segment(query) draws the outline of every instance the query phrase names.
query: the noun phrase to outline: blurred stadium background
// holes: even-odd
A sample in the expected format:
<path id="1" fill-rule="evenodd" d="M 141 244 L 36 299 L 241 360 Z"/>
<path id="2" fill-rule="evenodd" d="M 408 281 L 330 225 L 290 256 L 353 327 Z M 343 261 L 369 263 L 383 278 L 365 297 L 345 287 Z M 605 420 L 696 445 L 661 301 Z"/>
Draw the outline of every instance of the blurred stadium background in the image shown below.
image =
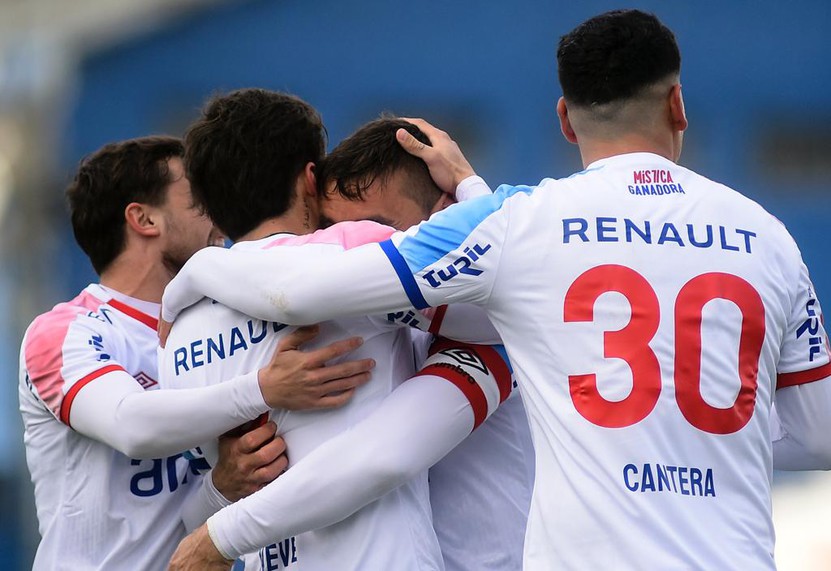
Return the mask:
<path id="1" fill-rule="evenodd" d="M 424 117 L 451 132 L 476 167 L 489 182 L 535 183 L 545 176 L 563 176 L 580 169 L 578 152 L 561 139 L 553 107 L 560 94 L 556 82 L 555 50 L 558 37 L 586 18 L 621 4 L 604 0 L 531 0 L 466 2 L 365 0 L 71 0 L 0 0 L 0 288 L 0 307 L 4 316 L 0 341 L 0 471 L 0 565 L 4 569 L 29 569 L 38 537 L 30 482 L 24 460 L 16 387 L 19 340 L 29 320 L 95 279 L 89 264 L 73 242 L 61 193 L 79 159 L 108 141 L 155 133 L 179 134 L 211 93 L 250 85 L 290 91 L 311 102 L 322 112 L 332 145 L 381 111 Z M 690 2 L 653 0 L 633 2 L 636 7 L 654 12 L 676 32 L 683 53 L 682 77 L 690 126 L 681 163 L 751 195 L 787 224 L 801 246 L 820 296 L 831 307 L 831 260 L 828 222 L 831 217 L 831 77 L 829 70 L 831 5 L 827 0 L 701 0 Z M 828 474 L 776 475 L 775 504 L 779 541 L 777 557 L 783 570 L 831 569 L 831 478 Z"/>

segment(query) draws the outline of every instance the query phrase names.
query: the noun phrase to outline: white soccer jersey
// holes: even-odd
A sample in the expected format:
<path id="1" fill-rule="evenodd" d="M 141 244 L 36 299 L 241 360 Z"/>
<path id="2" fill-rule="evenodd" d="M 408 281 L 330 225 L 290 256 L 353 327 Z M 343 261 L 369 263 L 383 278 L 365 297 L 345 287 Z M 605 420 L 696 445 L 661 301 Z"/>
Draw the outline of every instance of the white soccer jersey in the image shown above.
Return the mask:
<path id="1" fill-rule="evenodd" d="M 181 454 L 159 459 L 135 460 L 70 428 L 72 402 L 86 384 L 105 375 L 127 372 L 146 390 L 158 389 L 156 317 L 159 305 L 130 299 L 97 285 L 90 285 L 77 297 L 38 317 L 26 331 L 21 350 L 19 393 L 27 460 L 35 490 L 35 498 L 41 538 L 33 568 L 45 570 L 114 569 L 164 569 L 185 531 L 180 518 L 181 506 L 208 467 L 203 460 L 188 460 Z"/>
<path id="2" fill-rule="evenodd" d="M 388 569 L 420 571 L 444 569 L 438 544 L 432 528 L 426 474 L 421 475 L 337 524 L 282 540 L 246 557 L 246 569 L 274 570 L 278 569 L 328 571 L 334 569 Z M 161 367 L 164 387 L 181 388 L 210 385 L 240 373 L 259 368 L 269 361 L 281 337 L 289 330 L 282 324 L 254 319 L 209 300 L 204 300 L 179 317 L 167 342 Z M 322 324 L 320 335 L 308 347 L 321 346 L 349 336 L 363 336 L 364 344 L 347 358 L 352 359 L 370 357 L 376 360 L 371 382 L 357 390 L 353 399 L 345 406 L 335 410 L 294 412 L 275 409 L 271 415 L 287 444 L 290 466 L 300 460 L 319 445 L 352 426 L 368 414 L 402 381 L 412 375 L 414 364 L 413 348 L 409 330 L 386 318 L 361 317 Z M 320 254 L 383 238 L 390 234 L 390 230 L 371 222 L 336 226 L 312 235 L 297 237 L 286 235 L 237 244 L 231 249 L 247 251 L 267 250 L 278 245 L 293 247 L 304 244 L 303 253 L 311 259 Z"/>
<path id="3" fill-rule="evenodd" d="M 269 300 L 274 319 L 293 324 L 401 308 L 408 298 L 416 307 L 470 301 L 484 306 L 504 341 L 527 407 L 536 453 L 536 481 L 526 536 L 525 569 L 773 569 L 773 532 L 770 514 L 771 445 L 768 422 L 775 389 L 784 389 L 777 401 L 781 418 L 808 440 L 817 440 L 816 420 L 795 418 L 802 410 L 826 411 L 831 362 L 821 311 L 798 249 L 783 226 L 753 201 L 652 153 L 635 153 L 603 159 L 567 179 L 543 181 L 539 187 L 501 187 L 494 195 L 453 206 L 389 241 L 309 262 L 287 248 L 270 258 L 271 271 L 247 281 Z M 212 264 L 229 279 L 244 277 L 253 258 L 225 251 L 195 255 L 195 264 Z M 219 288 L 196 271 L 197 290 L 208 293 Z M 803 406 L 811 395 L 824 400 L 814 407 Z M 192 294 L 184 281 L 181 302 Z"/>
<path id="4" fill-rule="evenodd" d="M 525 569 L 773 569 L 774 534 L 770 514 L 771 443 L 768 428 L 774 389 L 823 379 L 831 374 L 827 336 L 822 325 L 820 307 L 796 245 L 782 225 L 750 199 L 653 154 L 637 153 L 600 160 L 568 179 L 543 181 L 539 187 L 501 187 L 495 195 L 449 209 L 382 246 L 416 307 L 458 300 L 483 304 L 504 340 L 528 409 L 537 454 L 536 484 L 526 539 Z"/>

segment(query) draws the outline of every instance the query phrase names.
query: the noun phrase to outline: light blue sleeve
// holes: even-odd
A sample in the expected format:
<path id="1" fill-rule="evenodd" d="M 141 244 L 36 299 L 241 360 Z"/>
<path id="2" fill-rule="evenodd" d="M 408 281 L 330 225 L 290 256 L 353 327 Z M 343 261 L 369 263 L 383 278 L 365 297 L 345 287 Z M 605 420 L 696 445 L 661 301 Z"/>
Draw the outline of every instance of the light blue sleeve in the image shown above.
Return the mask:
<path id="1" fill-rule="evenodd" d="M 502 185 L 494 194 L 459 203 L 433 215 L 429 220 L 405 232 L 397 234 L 380 245 L 392 264 L 411 303 L 419 309 L 444 303 L 470 302 L 481 305 L 486 303 L 498 271 L 498 266 L 507 233 L 511 198 L 518 194 L 530 194 L 534 187 Z"/>

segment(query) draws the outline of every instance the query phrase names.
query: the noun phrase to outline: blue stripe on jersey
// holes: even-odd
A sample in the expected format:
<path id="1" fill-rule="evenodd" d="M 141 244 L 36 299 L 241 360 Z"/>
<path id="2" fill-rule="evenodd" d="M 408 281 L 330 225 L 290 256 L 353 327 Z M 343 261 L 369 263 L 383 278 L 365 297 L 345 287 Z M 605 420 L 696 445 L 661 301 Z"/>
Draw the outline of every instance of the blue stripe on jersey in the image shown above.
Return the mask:
<path id="1" fill-rule="evenodd" d="M 492 214 L 500 209 L 506 200 L 517 193 L 531 194 L 536 187 L 501 185 L 495 193 L 452 206 L 433 215 L 429 221 L 420 225 L 414 236 L 406 236 L 397 247 L 413 274 L 417 273 L 459 247 L 479 224 Z"/>
<path id="2" fill-rule="evenodd" d="M 390 240 L 379 242 L 382 249 L 389 259 L 412 305 L 418 309 L 423 309 L 429 306 L 420 291 L 415 281 L 413 274 L 410 270 L 405 260 L 401 254 Z"/>
<path id="3" fill-rule="evenodd" d="M 510 373 L 513 374 L 513 369 L 509 358 L 505 349 L 504 345 L 492 345 L 492 347 L 502 358 L 508 367 Z"/>

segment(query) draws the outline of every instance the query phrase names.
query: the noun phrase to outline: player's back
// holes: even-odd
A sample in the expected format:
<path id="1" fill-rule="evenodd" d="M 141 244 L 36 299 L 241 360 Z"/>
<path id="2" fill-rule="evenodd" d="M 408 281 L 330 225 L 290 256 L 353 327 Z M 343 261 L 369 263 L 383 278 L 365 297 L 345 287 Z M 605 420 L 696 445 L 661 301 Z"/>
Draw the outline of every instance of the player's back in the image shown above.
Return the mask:
<path id="1" fill-rule="evenodd" d="M 782 225 L 749 199 L 656 155 L 639 153 L 602 160 L 569 179 L 546 181 L 537 189 L 515 188 L 499 207 L 504 212 L 481 224 L 508 224 L 505 241 L 498 250 L 499 268 L 488 303 L 489 313 L 505 342 L 523 390 L 538 453 L 535 496 L 526 541 L 526 568 L 547 569 L 554 560 L 569 568 L 669 568 L 752 569 L 774 568 L 769 496 L 771 461 L 768 421 L 778 372 L 797 372 L 825 365 L 826 356 L 795 330 L 819 312 L 797 249 Z M 781 375 L 779 384 L 801 382 L 799 375 Z"/>
<path id="2" fill-rule="evenodd" d="M 399 569 L 416 571 L 442 569 L 441 557 L 431 522 L 427 482 L 424 474 L 367 506 L 340 523 L 276 543 L 246 557 L 246 569 L 293 569 L 298 571 L 340 569 Z M 307 346 L 312 349 L 349 336 L 363 336 L 363 345 L 345 358 L 373 358 L 376 362 L 371 381 L 358 389 L 349 404 L 335 410 L 294 412 L 276 409 L 271 415 L 286 442 L 291 466 L 322 443 L 362 420 L 402 381 L 412 374 L 414 365 L 412 344 L 408 330 L 380 318 L 362 317 L 322 323 L 319 336 Z M 204 300 L 180 316 L 170 336 L 162 365 L 164 384 L 177 388 L 212 384 L 261 367 L 269 361 L 280 338 L 292 329 L 280 324 L 253 319 L 210 300 Z M 311 260 L 319 249 L 341 248 L 339 244 L 305 245 Z M 274 238 L 238 245 L 234 248 L 255 249 L 274 242 Z"/>
<path id="3" fill-rule="evenodd" d="M 144 313 L 120 300 L 112 300 L 114 292 L 92 284 L 77 297 L 38 317 L 27 330 L 21 349 L 20 409 L 23 418 L 27 460 L 33 481 L 41 541 L 34 563 L 33 569 L 163 569 L 185 532 L 179 513 L 189 491 L 197 489 L 203 466 L 180 455 L 157 459 L 132 459 L 105 444 L 75 431 L 70 427 L 71 409 L 75 396 L 86 384 L 113 371 L 127 371 L 146 390 L 157 390 L 156 334 L 154 321 L 158 305 Z M 135 306 L 143 302 L 131 300 Z"/>

